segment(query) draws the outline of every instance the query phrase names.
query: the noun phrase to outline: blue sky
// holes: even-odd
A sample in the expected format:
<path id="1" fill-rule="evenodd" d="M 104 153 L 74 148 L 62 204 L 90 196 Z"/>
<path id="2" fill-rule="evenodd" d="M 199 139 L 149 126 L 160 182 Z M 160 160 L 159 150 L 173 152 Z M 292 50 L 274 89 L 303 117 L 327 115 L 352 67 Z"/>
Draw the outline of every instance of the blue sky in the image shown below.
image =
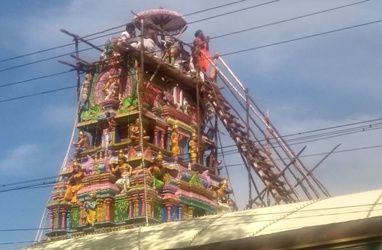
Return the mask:
<path id="1" fill-rule="evenodd" d="M 251 95 L 263 109 L 269 111 L 273 122 L 283 135 L 307 130 L 382 117 L 381 109 L 382 103 L 381 92 L 382 59 L 380 55 L 382 40 L 382 24 L 379 23 L 355 29 L 230 56 L 225 59 L 250 90 Z M 52 1 L 1 1 L 0 18 L 0 60 L 14 56 L 71 42 L 70 38 L 58 30 L 64 28 L 80 35 L 85 35 L 128 22 L 132 18 L 131 9 L 135 12 L 160 6 L 186 13 L 234 1 L 155 1 L 151 0 L 141 1 L 112 0 Z M 0 146 L 0 185 L 30 179 L 56 175 L 63 160 L 73 124 L 76 95 L 73 89 L 49 95 L 44 95 L 0 104 L 1 123 Z M 365 3 L 323 14 L 223 38 L 212 40 L 210 46 L 213 52 L 224 53 L 281 41 L 343 27 L 381 19 L 382 1 L 372 0 Z M 194 31 L 201 28 L 206 34 L 213 36 L 289 18 L 346 4 L 358 2 L 354 0 L 282 0 L 272 4 L 190 25 L 182 39 L 190 42 Z M 333 155 L 319 169 L 316 174 L 334 195 L 376 188 L 381 188 L 380 177 L 382 173 L 380 149 Z M 0 229 L 37 227 L 50 190 L 46 188 L 0 193 Z M 68 68 L 54 60 L 6 71 L 1 69 L 60 54 L 70 52 L 74 48 L 71 47 L 0 63 L 0 85 L 33 77 L 64 71 Z M 343 149 L 380 144 L 382 132 L 375 130 L 308 144 L 305 154 L 326 152 L 340 142 Z M 17 85 L 0 89 L 0 100 L 75 84 L 75 74 L 67 74 L 61 76 Z M 247 184 L 241 180 L 246 177 L 244 168 L 230 169 L 235 191 L 242 207 L 247 196 Z M 268 1 L 248 0 L 242 3 L 187 17 L 191 21 Z M 33 240 L 35 232 L 0 232 L 0 242 Z M 98 53 L 90 52 L 81 56 L 89 61 L 97 59 Z M 320 158 L 304 158 L 308 166 L 313 166 Z M 237 162 L 237 156 L 228 156 L 227 163 Z M 97 45 L 103 44 L 106 38 L 93 41 Z M 12 249 L 21 245 L 5 246 Z"/>

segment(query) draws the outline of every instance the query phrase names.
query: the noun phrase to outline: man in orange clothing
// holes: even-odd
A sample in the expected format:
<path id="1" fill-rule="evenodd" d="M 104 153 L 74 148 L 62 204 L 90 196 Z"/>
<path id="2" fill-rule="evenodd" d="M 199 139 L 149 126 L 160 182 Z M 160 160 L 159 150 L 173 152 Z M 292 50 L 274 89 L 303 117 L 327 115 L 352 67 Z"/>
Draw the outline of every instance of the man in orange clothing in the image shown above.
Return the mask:
<path id="1" fill-rule="evenodd" d="M 193 57 L 193 61 L 196 67 L 196 69 L 202 72 L 206 73 L 207 69 L 208 71 L 209 63 L 208 58 L 210 57 L 209 50 L 209 36 L 205 37 L 202 31 L 203 30 L 197 30 L 195 33 L 195 40 L 194 38 L 192 53 Z"/>

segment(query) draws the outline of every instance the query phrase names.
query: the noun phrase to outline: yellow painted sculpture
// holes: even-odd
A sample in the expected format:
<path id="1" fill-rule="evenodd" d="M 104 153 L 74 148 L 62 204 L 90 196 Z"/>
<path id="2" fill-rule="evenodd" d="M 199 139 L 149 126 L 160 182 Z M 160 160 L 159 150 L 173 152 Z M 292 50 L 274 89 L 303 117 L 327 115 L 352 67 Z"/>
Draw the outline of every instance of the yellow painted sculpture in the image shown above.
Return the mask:
<path id="1" fill-rule="evenodd" d="M 223 203 L 227 203 L 228 199 L 227 195 L 228 195 L 230 191 L 229 184 L 227 179 L 223 179 L 220 183 L 219 186 L 215 192 L 216 198 L 217 198 L 219 202 Z"/>
<path id="2" fill-rule="evenodd" d="M 96 193 L 91 193 L 90 198 L 91 196 L 91 200 L 85 202 L 84 205 L 85 210 L 86 214 L 86 224 L 89 225 L 94 226 L 95 222 L 97 221 L 97 217 L 96 206 L 97 206 L 96 199 Z"/>
<path id="3" fill-rule="evenodd" d="M 179 146 L 180 136 L 178 132 L 178 127 L 176 123 L 175 125 L 174 123 L 173 128 L 171 135 L 171 152 L 173 156 L 179 156 L 180 154 L 180 148 Z"/>
<path id="4" fill-rule="evenodd" d="M 84 176 L 84 174 L 80 165 L 75 161 L 73 161 L 72 164 L 72 174 L 68 181 L 68 186 L 64 196 L 64 200 L 69 201 L 73 203 L 77 203 L 77 193 L 81 188 L 83 186 L 81 181 Z"/>
<path id="5" fill-rule="evenodd" d="M 191 160 L 191 162 L 195 163 L 197 161 L 198 151 L 196 135 L 197 134 L 193 133 L 190 141 L 189 142 L 189 152 Z"/>

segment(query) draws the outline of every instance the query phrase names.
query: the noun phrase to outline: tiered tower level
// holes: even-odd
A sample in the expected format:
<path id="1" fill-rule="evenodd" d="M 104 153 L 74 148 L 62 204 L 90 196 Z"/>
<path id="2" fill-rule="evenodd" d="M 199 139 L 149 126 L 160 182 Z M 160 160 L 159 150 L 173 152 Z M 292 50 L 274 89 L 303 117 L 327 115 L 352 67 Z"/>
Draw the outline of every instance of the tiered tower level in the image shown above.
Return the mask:
<path id="1" fill-rule="evenodd" d="M 250 186 L 256 188 L 258 196 L 249 202 L 261 206 L 269 205 L 270 198 L 276 203 L 288 203 L 303 199 L 304 194 L 308 199 L 319 197 L 316 187 L 326 195 L 322 186 L 302 164 L 298 158 L 278 135 L 267 118 L 247 96 L 245 102 L 241 101 L 247 116 L 237 111 L 224 95 L 222 88 L 218 86 L 217 79 L 221 79 L 229 90 L 237 90 L 204 52 L 196 41 L 191 49 L 177 39 L 186 27 L 186 20 L 178 13 L 162 9 L 140 12 L 130 26 L 129 33 L 111 40 L 107 45 L 99 61 L 89 64 L 77 59 L 76 70 L 85 72 L 79 93 L 78 134 L 71 159 L 61 171 L 48 206 L 50 222 L 49 237 L 64 237 L 92 232 L 112 230 L 125 227 L 182 220 L 232 210 L 235 206 L 230 196 L 231 191 L 226 178 L 221 177 L 218 156 L 218 125 L 224 127 L 235 143 L 249 174 Z M 204 56 L 212 68 L 209 73 L 197 60 Z M 278 166 L 272 154 L 289 159 L 282 162 L 284 166 Z M 161 49 L 151 47 L 159 37 L 165 42 Z M 280 143 L 281 154 L 271 145 L 270 140 Z M 255 112 L 260 122 L 255 121 L 249 112 Z M 264 186 L 261 191 L 257 186 L 260 182 Z M 264 139 L 259 139 L 258 132 L 264 135 Z M 134 38 L 135 30 L 141 32 Z M 237 97 L 244 97 L 239 91 Z"/>

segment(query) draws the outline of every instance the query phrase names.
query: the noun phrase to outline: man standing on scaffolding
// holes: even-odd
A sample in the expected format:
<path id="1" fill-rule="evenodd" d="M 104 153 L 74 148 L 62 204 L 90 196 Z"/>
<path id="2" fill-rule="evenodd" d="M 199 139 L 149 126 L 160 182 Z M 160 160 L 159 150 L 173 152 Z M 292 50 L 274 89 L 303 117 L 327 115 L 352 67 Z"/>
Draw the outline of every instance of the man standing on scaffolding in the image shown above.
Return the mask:
<path id="1" fill-rule="evenodd" d="M 203 30 L 197 30 L 195 33 L 195 38 L 193 43 L 192 54 L 192 60 L 195 67 L 196 65 L 196 71 L 200 73 L 200 77 L 204 82 L 204 74 L 206 74 L 210 64 L 211 59 L 215 60 L 219 57 L 218 53 L 211 58 L 209 50 L 209 36 L 205 37 L 202 31 Z M 211 70 L 210 75 L 210 79 L 214 81 L 216 80 L 217 70 L 214 66 Z"/>
<path id="2" fill-rule="evenodd" d="M 209 36 L 205 37 L 202 31 L 203 30 L 197 30 L 195 33 L 195 38 L 193 42 L 193 47 L 192 52 L 193 62 L 196 67 L 196 70 L 205 73 L 207 72 L 209 65 L 208 57 L 209 58 L 210 57 L 209 50 Z"/>

